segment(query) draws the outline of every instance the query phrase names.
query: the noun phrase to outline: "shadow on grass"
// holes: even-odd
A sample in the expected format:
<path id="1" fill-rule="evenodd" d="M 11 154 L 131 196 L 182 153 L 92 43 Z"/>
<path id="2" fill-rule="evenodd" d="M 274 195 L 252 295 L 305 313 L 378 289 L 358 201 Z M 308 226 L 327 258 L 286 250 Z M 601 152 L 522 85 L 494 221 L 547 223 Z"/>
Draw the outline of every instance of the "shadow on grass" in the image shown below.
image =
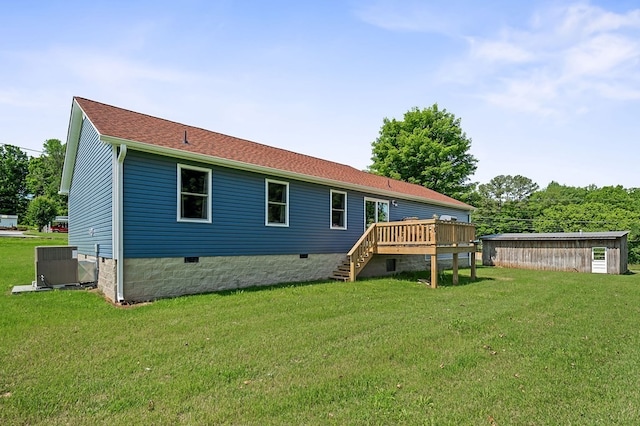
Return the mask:
<path id="1" fill-rule="evenodd" d="M 214 294 L 224 296 L 237 295 L 237 294 L 253 292 L 270 291 L 279 289 L 283 289 L 303 287 L 320 285 L 337 284 L 343 283 L 341 281 L 329 280 L 317 280 L 313 281 L 284 283 L 269 285 L 259 285 L 248 287 L 244 287 L 212 292 L 202 294 Z"/>
<path id="2" fill-rule="evenodd" d="M 452 271 L 445 271 L 438 276 L 438 287 L 453 287 L 464 286 L 478 283 L 484 281 L 491 281 L 495 280 L 492 278 L 477 276 L 475 280 L 471 280 L 469 274 L 469 270 L 466 270 L 466 275 L 464 268 L 461 273 L 459 272 L 457 284 L 453 284 L 453 276 Z M 412 281 L 425 280 L 430 282 L 431 275 L 429 271 L 418 271 L 414 272 L 405 272 L 395 275 L 394 278 L 403 280 Z"/>
<path id="3" fill-rule="evenodd" d="M 260 285 L 194 294 L 190 294 L 173 297 L 157 299 L 158 300 L 177 299 L 209 295 L 230 296 L 240 295 L 246 293 L 271 291 L 281 289 L 289 289 L 301 287 L 328 285 L 340 285 L 345 283 L 342 281 L 328 279 L 326 280 L 319 280 L 302 282 L 284 283 L 269 285 Z M 366 277 L 358 278 L 357 282 L 391 279 L 398 280 L 403 280 L 411 282 L 416 282 L 420 279 L 429 281 L 430 273 L 426 271 L 418 271 L 414 272 L 405 272 L 393 275 L 380 277 Z M 459 283 L 455 285 L 452 282 L 452 271 L 445 271 L 439 278 L 438 283 L 438 287 L 453 287 L 464 286 L 484 281 L 493 281 L 493 278 L 477 277 L 475 281 L 471 281 L 469 276 L 463 275 L 465 270 L 462 269 L 463 273 L 459 274 Z M 155 301 L 147 301 L 145 302 L 132 302 L 126 303 L 120 306 L 127 307 L 134 307 L 139 305 L 152 303 Z"/>
<path id="4" fill-rule="evenodd" d="M 245 287 L 212 292 L 203 294 L 215 294 L 223 296 L 228 296 L 252 292 L 270 291 L 280 289 L 324 285 L 338 285 L 343 283 L 342 281 L 330 280 L 320 280 L 303 282 L 285 283 L 270 285 Z M 469 270 L 461 269 L 459 275 L 459 280 L 458 284 L 453 285 L 453 280 L 452 271 L 446 271 L 438 277 L 438 287 L 449 287 L 464 286 L 485 281 L 493 281 L 493 278 L 483 277 L 478 276 L 473 282 L 469 276 Z M 389 276 L 377 277 L 366 277 L 358 278 L 357 281 L 365 281 L 391 279 L 403 280 L 415 282 L 420 279 L 425 280 L 430 280 L 430 272 L 426 271 L 416 271 L 414 272 L 405 272 Z"/>

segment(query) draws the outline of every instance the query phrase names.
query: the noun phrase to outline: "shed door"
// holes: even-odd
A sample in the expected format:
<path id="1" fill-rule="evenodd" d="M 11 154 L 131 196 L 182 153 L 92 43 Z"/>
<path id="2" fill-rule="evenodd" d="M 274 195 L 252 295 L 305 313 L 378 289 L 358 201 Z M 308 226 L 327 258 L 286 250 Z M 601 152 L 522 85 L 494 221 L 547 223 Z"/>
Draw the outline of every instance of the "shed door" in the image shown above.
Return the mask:
<path id="1" fill-rule="evenodd" d="M 607 273 L 607 251 L 606 247 L 592 247 L 592 273 Z"/>

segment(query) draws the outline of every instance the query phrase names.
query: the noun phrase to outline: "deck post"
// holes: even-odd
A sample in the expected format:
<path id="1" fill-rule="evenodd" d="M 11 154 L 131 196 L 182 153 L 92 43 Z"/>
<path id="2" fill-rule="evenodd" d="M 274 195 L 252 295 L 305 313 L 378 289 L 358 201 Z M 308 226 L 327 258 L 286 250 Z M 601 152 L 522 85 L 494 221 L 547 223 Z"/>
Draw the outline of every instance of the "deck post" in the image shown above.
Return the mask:
<path id="1" fill-rule="evenodd" d="M 355 262 L 351 256 L 349 258 L 350 265 L 349 280 L 351 282 L 355 282 L 356 280 Z"/>
<path id="2" fill-rule="evenodd" d="M 475 281 L 477 277 L 476 274 L 476 254 L 475 250 L 470 253 L 470 258 L 471 276 L 471 280 L 474 281 Z"/>
<path id="3" fill-rule="evenodd" d="M 453 276 L 452 281 L 453 285 L 457 285 L 458 283 L 458 253 L 453 253 Z"/>
<path id="4" fill-rule="evenodd" d="M 437 284 L 438 278 L 438 270 L 437 255 L 431 255 L 431 288 L 437 288 L 438 282 Z"/>

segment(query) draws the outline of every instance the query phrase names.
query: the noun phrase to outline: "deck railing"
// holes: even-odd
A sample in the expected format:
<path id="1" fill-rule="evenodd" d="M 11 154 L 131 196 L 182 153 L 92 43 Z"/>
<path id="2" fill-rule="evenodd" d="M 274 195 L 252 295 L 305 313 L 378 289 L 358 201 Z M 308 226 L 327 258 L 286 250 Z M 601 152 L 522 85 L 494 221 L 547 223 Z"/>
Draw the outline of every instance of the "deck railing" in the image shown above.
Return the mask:
<path id="1" fill-rule="evenodd" d="M 403 246 L 418 245 L 452 246 L 472 243 L 475 238 L 475 225 L 468 223 L 431 219 L 426 220 L 411 220 L 399 222 L 381 222 L 376 224 L 376 240 L 378 246 L 388 246 L 399 245 Z"/>
<path id="2" fill-rule="evenodd" d="M 350 279 L 355 281 L 355 277 L 377 251 L 377 247 L 388 246 L 412 247 L 419 246 L 435 246 L 439 247 L 452 246 L 472 246 L 475 239 L 475 225 L 470 223 L 432 219 L 424 220 L 409 220 L 397 222 L 381 222 L 372 224 L 348 253 L 348 258 L 350 265 Z"/>

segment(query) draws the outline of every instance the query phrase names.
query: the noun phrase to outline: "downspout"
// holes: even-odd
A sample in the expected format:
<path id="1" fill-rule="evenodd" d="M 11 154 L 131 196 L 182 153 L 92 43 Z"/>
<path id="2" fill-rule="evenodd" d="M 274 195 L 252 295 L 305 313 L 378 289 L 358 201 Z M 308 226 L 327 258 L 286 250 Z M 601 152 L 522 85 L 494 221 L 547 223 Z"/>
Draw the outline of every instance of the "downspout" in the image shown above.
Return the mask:
<path id="1" fill-rule="evenodd" d="M 115 225 L 114 233 L 116 237 L 116 243 L 114 247 L 116 263 L 117 301 L 120 302 L 124 300 L 124 259 L 123 236 L 123 178 L 124 162 L 127 152 L 127 145 L 121 143 L 117 157 L 116 176 L 117 180 L 116 185 Z"/>

